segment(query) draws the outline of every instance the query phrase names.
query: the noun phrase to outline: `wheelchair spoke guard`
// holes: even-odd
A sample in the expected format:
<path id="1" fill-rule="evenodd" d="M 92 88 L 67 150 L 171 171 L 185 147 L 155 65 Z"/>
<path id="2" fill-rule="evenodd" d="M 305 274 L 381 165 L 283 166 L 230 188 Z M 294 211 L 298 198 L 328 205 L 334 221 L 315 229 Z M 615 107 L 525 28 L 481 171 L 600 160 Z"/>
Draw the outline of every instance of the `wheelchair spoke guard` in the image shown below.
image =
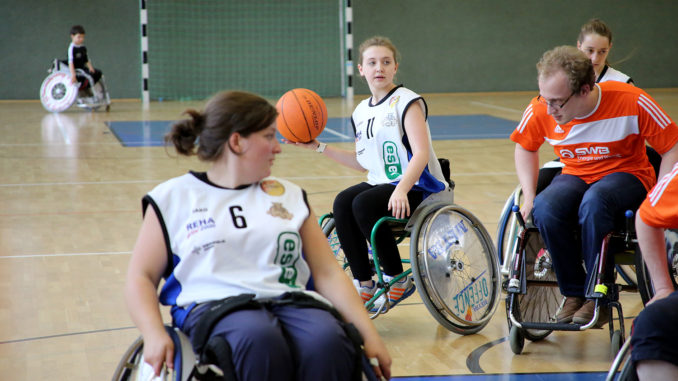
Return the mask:
<path id="1" fill-rule="evenodd" d="M 454 332 L 461 334 L 469 334 L 477 332 L 487 324 L 497 306 L 500 286 L 500 279 L 498 263 L 492 240 L 484 227 L 472 213 L 456 205 L 450 204 L 435 204 L 422 213 L 423 217 L 415 225 L 411 238 L 411 261 L 414 277 L 422 299 L 429 311 L 439 323 Z"/>
<path id="2" fill-rule="evenodd" d="M 69 108 L 76 100 L 78 93 L 78 85 L 71 83 L 71 79 L 70 75 L 64 72 L 54 72 L 47 77 L 42 83 L 40 91 L 40 99 L 43 106 L 47 111 L 54 112 L 62 112 Z"/>

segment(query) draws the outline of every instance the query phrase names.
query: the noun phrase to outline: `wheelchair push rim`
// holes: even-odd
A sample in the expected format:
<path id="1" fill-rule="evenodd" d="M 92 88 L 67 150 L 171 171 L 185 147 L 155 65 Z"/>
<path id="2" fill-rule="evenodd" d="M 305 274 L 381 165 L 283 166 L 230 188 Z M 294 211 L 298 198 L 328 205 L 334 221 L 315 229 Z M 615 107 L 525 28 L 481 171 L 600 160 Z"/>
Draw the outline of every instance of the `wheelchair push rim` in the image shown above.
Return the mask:
<path id="1" fill-rule="evenodd" d="M 489 322 L 497 306 L 500 287 L 500 279 L 498 263 L 492 240 L 484 227 L 474 215 L 465 209 L 453 204 L 436 204 L 423 213 L 425 217 L 416 223 L 411 240 L 411 264 L 416 283 L 424 303 L 436 320 L 448 329 L 461 334 L 469 334 L 477 332 Z"/>

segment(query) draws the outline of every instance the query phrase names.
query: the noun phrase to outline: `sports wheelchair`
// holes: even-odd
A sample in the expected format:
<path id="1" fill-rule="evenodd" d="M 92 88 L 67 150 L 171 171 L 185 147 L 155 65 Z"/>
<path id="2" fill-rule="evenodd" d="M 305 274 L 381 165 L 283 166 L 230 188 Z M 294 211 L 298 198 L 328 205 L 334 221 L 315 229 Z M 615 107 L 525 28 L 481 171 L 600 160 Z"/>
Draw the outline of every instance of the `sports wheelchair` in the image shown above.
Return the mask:
<path id="1" fill-rule="evenodd" d="M 90 110 L 96 110 L 103 106 L 109 112 L 111 101 L 106 87 L 103 74 L 99 80 L 95 85 L 93 77 L 87 71 L 80 69 L 76 69 L 76 75 L 79 81 L 76 85 L 71 82 L 71 74 L 67 63 L 55 58 L 52 64 L 48 71 L 49 75 L 43 80 L 40 90 L 40 99 L 43 106 L 48 112 L 61 112 L 71 107 L 75 102 L 78 107 Z"/>
<path id="2" fill-rule="evenodd" d="M 155 378 L 153 368 L 144 361 L 143 350 L 144 345 L 142 336 L 138 337 L 126 351 L 117 366 L 112 377 L 112 381 L 176 381 L 205 380 L 204 375 L 210 372 L 217 377 L 224 377 L 223 371 L 214 365 L 200 362 L 197 355 L 193 352 L 193 348 L 189 338 L 177 328 L 166 325 L 165 328 L 173 342 L 175 347 L 174 362 L 174 369 L 163 368 L 159 377 Z M 367 358 L 363 355 L 362 360 L 362 381 L 378 381 Z M 226 380 L 231 380 L 231 378 L 218 378 Z"/>
<path id="3" fill-rule="evenodd" d="M 408 220 L 384 216 L 374 225 L 369 243 L 373 268 L 376 275 L 377 292 L 365 305 L 366 309 L 376 311 L 370 314 L 373 319 L 389 310 L 388 303 L 375 309 L 375 302 L 397 282 L 405 277 L 412 276 L 423 303 L 434 318 L 444 327 L 456 333 L 465 335 L 478 332 L 488 323 L 494 312 L 499 299 L 500 280 L 498 263 L 492 240 L 482 223 L 469 211 L 453 203 L 454 182 L 449 179 L 449 160 L 439 159 L 446 179 L 450 186 L 448 190 L 429 196 L 414 211 Z M 401 261 L 411 266 L 387 283 L 379 264 L 378 248 L 375 241 L 376 230 L 385 225 L 389 228 L 399 244 L 409 237 L 410 258 Z M 351 278 L 350 269 L 336 234 L 335 223 L 332 212 L 319 217 L 319 222 L 337 260 Z"/>
<path id="4" fill-rule="evenodd" d="M 502 264 L 502 289 L 507 292 L 506 311 L 509 330 L 509 341 L 512 351 L 516 354 L 522 353 L 525 338 L 532 341 L 543 340 L 554 330 L 581 331 L 594 327 L 598 319 L 598 307 L 602 301 L 609 301 L 610 312 L 617 310 L 617 319 L 610 313 L 609 329 L 611 342 L 610 347 L 613 357 L 619 351 L 625 338 L 624 319 L 621 306 L 618 301 L 620 291 L 638 291 L 644 304 L 653 297 L 652 285 L 637 244 L 633 211 L 626 211 L 625 227 L 618 231 L 610 232 L 603 240 L 596 264 L 597 273 L 589 279 L 586 298 L 595 300 L 595 314 L 588 324 L 558 324 L 555 317 L 562 307 L 565 298 L 560 294 L 550 255 L 536 227 L 522 219 L 519 208 L 522 200 L 522 191 L 519 185 L 506 202 L 500 218 L 497 236 L 497 248 Z M 544 189 L 562 169 L 562 164 L 553 160 L 539 170 L 537 193 Z M 657 173 L 662 156 L 648 146 L 646 152 Z M 615 262 L 615 275 L 612 280 L 605 276 L 606 263 L 611 260 Z M 625 280 L 626 284 L 617 284 L 615 280 L 617 274 Z M 617 330 L 614 324 L 616 319 L 619 325 Z"/>

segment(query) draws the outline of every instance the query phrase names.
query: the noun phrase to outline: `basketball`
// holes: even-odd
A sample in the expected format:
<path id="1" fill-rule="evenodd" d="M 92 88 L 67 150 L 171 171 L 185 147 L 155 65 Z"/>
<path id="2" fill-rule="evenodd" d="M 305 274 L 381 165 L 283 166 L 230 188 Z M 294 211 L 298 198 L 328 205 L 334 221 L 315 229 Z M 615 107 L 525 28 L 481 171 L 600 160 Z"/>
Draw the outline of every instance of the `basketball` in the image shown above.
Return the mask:
<path id="1" fill-rule="evenodd" d="M 283 137 L 292 142 L 306 143 L 312 141 L 323 131 L 328 119 L 326 106 L 322 98 L 312 90 L 301 88 L 297 88 L 289 91 L 281 96 L 276 105 L 278 113 L 277 122 L 277 129 Z"/>

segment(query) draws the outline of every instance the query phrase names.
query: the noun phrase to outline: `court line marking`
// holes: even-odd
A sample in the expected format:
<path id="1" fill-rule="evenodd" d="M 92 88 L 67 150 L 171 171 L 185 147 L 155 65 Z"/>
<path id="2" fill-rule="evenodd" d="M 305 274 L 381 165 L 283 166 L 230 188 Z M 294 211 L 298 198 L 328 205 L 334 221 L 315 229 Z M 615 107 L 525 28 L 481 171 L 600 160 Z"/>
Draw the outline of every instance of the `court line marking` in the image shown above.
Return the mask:
<path id="1" fill-rule="evenodd" d="M 130 255 L 133 253 L 130 251 L 122 251 L 120 252 L 101 252 L 79 253 L 63 253 L 41 254 L 32 254 L 18 255 L 4 256 L 0 256 L 0 259 L 12 259 L 35 258 L 41 258 L 64 257 L 92 256 L 103 255 Z"/>
<path id="2" fill-rule="evenodd" d="M 333 130 L 329 128 L 326 128 L 322 131 L 327 131 L 327 132 L 336 136 L 342 137 L 342 138 L 350 140 L 354 140 L 354 138 L 343 134 Z"/>
<path id="3" fill-rule="evenodd" d="M 124 327 L 104 329 L 87 331 L 58 334 L 46 336 L 32 337 L 4 341 L 0 341 L 0 345 L 5 344 L 19 343 L 24 342 L 40 340 L 50 339 L 62 337 L 74 336 L 88 334 L 109 332 L 125 330 L 136 329 L 136 326 L 132 326 L 128 327 Z"/>
<path id="4" fill-rule="evenodd" d="M 467 356 L 466 363 L 467 367 L 471 373 L 476 374 L 484 374 L 485 372 L 480 365 L 480 359 L 485 352 L 494 346 L 504 342 L 508 340 L 508 337 L 502 337 L 502 338 L 489 342 L 480 346 L 474 350 Z"/>
<path id="5" fill-rule="evenodd" d="M 522 111 L 510 108 L 499 106 L 494 105 L 481 102 L 474 101 L 470 101 L 470 103 L 476 105 L 484 107 L 489 108 L 515 113 L 521 114 L 522 115 L 524 111 Z"/>
<path id="6" fill-rule="evenodd" d="M 20 183 L 0 184 L 0 188 L 19 187 L 58 186 L 89 185 L 129 184 L 157 183 L 158 184 L 168 180 L 166 179 L 153 179 L 149 180 L 125 180 L 81 182 L 57 182 L 35 183 Z M 340 179 L 364 178 L 364 175 L 345 175 L 341 176 L 273 176 L 276 177 L 292 180 L 317 180 Z M 495 175 L 509 175 L 514 176 L 516 172 L 474 172 L 470 173 L 454 173 L 452 177 L 473 177 Z"/>

